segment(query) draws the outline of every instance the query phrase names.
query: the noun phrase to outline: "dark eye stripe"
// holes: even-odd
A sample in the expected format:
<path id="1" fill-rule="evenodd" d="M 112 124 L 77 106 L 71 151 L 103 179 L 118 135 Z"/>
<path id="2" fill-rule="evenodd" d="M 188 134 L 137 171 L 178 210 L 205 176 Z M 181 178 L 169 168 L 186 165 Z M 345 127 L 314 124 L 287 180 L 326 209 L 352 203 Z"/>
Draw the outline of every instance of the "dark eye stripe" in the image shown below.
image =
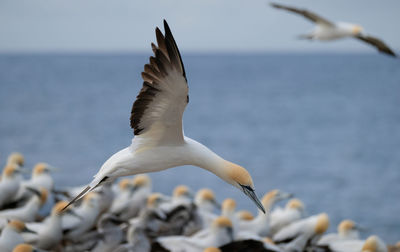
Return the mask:
<path id="1" fill-rule="evenodd" d="M 243 185 L 239 183 L 240 186 L 245 189 L 249 191 L 252 191 L 253 193 L 254 189 L 249 186 L 245 185 Z"/>

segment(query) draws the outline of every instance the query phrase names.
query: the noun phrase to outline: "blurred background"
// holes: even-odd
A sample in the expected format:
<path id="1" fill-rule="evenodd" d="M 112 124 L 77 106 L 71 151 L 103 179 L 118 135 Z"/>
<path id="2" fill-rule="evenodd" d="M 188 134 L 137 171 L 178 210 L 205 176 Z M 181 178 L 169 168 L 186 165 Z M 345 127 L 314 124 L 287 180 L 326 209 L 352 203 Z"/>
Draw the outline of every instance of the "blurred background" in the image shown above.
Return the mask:
<path id="1" fill-rule="evenodd" d="M 390 244 L 400 240 L 400 61 L 378 53 L 374 48 L 355 40 L 348 39 L 327 43 L 296 40 L 296 36 L 311 29 L 313 25 L 301 17 L 270 8 L 268 2 L 236 0 L 173 1 L 37 0 L 1 0 L 0 5 L 0 161 L 3 165 L 8 155 L 15 150 L 24 153 L 28 167 L 43 161 L 62 169 L 56 175 L 56 187 L 86 184 L 110 155 L 129 144 L 133 135 L 128 123 L 131 106 L 142 84 L 140 73 L 151 54 L 150 43 L 155 40 L 154 27 L 161 27 L 164 17 L 168 22 L 183 56 L 190 88 L 190 101 L 184 116 L 185 135 L 200 141 L 225 158 L 246 167 L 252 173 L 259 196 L 275 188 L 292 193 L 305 202 L 308 214 L 327 212 L 331 219 L 331 231 L 344 218 L 352 219 L 369 229 L 365 235 L 377 234 Z M 381 38 L 399 54 L 400 36 L 398 32 L 400 2 L 396 0 L 378 1 L 369 0 L 347 1 L 288 0 L 279 2 L 310 9 L 334 21 L 346 21 L 360 24 L 371 34 Z M 192 167 L 180 167 L 151 175 L 155 191 L 169 193 L 177 185 L 183 183 L 195 190 L 206 186 L 216 190 L 219 201 L 230 196 L 238 201 L 238 208 L 256 211 L 254 205 L 235 189 L 208 172 Z"/>

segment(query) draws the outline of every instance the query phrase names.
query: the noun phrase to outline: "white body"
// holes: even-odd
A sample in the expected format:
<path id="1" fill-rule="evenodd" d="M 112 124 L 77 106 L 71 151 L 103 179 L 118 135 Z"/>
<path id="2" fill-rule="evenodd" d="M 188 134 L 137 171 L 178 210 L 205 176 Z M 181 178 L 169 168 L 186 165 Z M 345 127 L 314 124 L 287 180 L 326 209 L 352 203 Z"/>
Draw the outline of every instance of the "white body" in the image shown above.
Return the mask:
<path id="1" fill-rule="evenodd" d="M 13 248 L 17 245 L 25 242 L 24 241 L 24 240 L 20 233 L 19 233 L 13 228 L 8 226 L 6 227 L 5 227 L 1 234 L 0 239 L 0 251 L 3 252 L 12 252 Z"/>
<path id="2" fill-rule="evenodd" d="M 25 205 L 21 207 L 13 209 L 9 209 L 1 211 L 0 212 L 0 218 L 9 219 L 16 219 L 25 222 L 31 222 L 35 221 L 35 218 L 39 210 L 40 210 L 41 204 L 39 197 L 37 195 L 33 195 Z"/>
<path id="3" fill-rule="evenodd" d="M 4 176 L 0 181 L 0 210 L 5 204 L 10 203 L 17 194 L 20 184 L 20 178 L 16 176 L 9 178 Z"/>
<path id="4" fill-rule="evenodd" d="M 36 247 L 42 249 L 52 249 L 59 244 L 63 237 L 62 230 L 62 223 L 60 215 L 53 214 L 40 223 L 27 223 L 26 226 L 37 234 L 30 233 L 22 234 L 26 243 L 35 244 Z"/>
<path id="5" fill-rule="evenodd" d="M 347 37 L 351 37 L 355 35 L 354 32 L 354 26 L 353 24 L 345 23 L 337 23 L 333 26 L 329 26 L 322 24 L 317 24 L 313 31 L 312 31 L 310 35 L 311 39 L 314 39 L 324 41 L 329 41 L 343 38 Z"/>

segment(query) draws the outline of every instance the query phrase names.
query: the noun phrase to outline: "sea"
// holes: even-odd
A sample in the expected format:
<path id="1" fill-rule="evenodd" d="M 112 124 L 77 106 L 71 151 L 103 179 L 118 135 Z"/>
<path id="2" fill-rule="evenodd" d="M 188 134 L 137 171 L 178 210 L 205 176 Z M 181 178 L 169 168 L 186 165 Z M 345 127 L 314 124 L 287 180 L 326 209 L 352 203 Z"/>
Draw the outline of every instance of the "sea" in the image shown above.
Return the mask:
<path id="1" fill-rule="evenodd" d="M 273 188 L 292 193 L 305 203 L 307 216 L 325 212 L 330 216 L 330 231 L 334 232 L 341 219 L 352 219 L 368 230 L 361 234 L 363 238 L 375 233 L 390 245 L 400 240 L 400 60 L 373 52 L 369 54 L 329 53 L 183 53 L 190 99 L 183 118 L 185 135 L 199 141 L 226 159 L 244 166 L 252 174 L 257 194 L 261 197 Z M 57 188 L 87 184 L 108 157 L 130 144 L 134 133 L 129 124 L 131 106 L 142 85 L 140 73 L 148 59 L 149 54 L 135 53 L 98 54 L 92 53 L 59 54 L 55 53 L 39 54 L 0 54 L 0 163 L 3 167 L 10 152 L 18 151 L 24 154 L 28 170 L 37 162 L 46 162 L 60 169 L 54 173 Z M 170 194 L 176 185 L 185 184 L 194 192 L 203 187 L 213 188 L 219 202 L 229 197 L 237 200 L 237 208 L 257 213 L 255 205 L 242 193 L 209 172 L 196 167 L 186 166 L 150 174 L 154 191 Z"/>

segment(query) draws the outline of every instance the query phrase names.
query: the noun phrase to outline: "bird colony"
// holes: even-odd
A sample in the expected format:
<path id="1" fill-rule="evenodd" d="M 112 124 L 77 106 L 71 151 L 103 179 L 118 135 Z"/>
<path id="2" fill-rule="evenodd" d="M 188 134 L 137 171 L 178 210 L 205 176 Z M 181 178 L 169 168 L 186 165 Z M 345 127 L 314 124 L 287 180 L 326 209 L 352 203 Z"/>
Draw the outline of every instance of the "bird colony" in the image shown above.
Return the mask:
<path id="1" fill-rule="evenodd" d="M 1 175 L 0 186 L 0 252 L 53 251 L 79 252 L 84 251 L 113 252 L 136 251 L 140 252 L 153 251 L 201 252 L 206 251 L 264 251 L 271 252 L 308 251 L 375 252 L 400 251 L 400 243 L 389 248 L 380 237 L 374 235 L 363 239 L 360 235 L 364 228 L 360 224 L 350 220 L 344 220 L 338 224 L 337 232 L 325 233 L 330 225 L 329 217 L 325 212 L 307 217 L 305 204 L 290 193 L 275 189 L 268 192 L 260 199 L 265 213 L 260 208 L 255 216 L 250 211 L 237 209 L 235 200 L 230 198 L 219 201 L 212 190 L 205 188 L 194 192 L 186 185 L 178 185 L 170 195 L 153 192 L 151 178 L 145 174 L 122 178 L 116 183 L 106 183 L 87 194 L 75 204 L 67 207 L 69 200 L 86 186 L 58 188 L 54 186 L 53 173 L 59 169 L 45 163 L 39 163 L 33 167 L 31 177 L 26 180 L 22 175 L 28 171 L 24 166 L 24 157 L 19 153 L 13 153 L 9 157 Z M 48 213 L 42 214 L 45 208 L 49 209 Z M 277 202 L 283 202 L 278 207 Z"/>

